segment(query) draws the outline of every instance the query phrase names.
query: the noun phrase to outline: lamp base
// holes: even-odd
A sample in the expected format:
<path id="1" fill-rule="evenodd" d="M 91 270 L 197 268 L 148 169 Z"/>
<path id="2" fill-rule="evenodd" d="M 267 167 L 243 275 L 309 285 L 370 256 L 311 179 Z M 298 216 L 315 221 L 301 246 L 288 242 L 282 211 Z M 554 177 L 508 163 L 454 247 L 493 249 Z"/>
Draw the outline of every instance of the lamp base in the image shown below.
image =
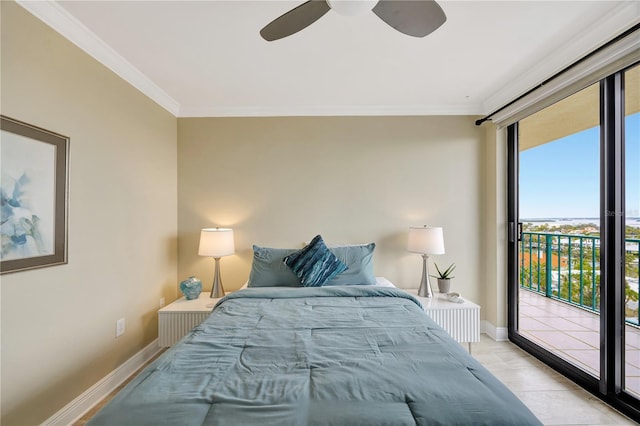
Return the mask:
<path id="1" fill-rule="evenodd" d="M 215 262 L 215 267 L 214 278 L 210 295 L 210 298 L 219 298 L 224 297 L 225 293 L 220 276 L 220 269 L 219 265 L 220 257 L 214 258 Z"/>
<path id="2" fill-rule="evenodd" d="M 418 296 L 423 297 L 429 298 L 433 297 L 433 292 L 431 286 L 427 268 L 428 255 L 423 254 L 423 268 L 422 277 L 420 285 L 418 292 Z"/>

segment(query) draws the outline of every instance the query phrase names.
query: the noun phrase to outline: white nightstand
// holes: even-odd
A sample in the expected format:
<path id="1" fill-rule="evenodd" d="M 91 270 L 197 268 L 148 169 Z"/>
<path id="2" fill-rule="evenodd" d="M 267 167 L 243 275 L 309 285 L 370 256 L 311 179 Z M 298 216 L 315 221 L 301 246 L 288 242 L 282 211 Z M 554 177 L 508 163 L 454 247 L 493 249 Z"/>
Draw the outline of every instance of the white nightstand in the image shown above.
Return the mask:
<path id="1" fill-rule="evenodd" d="M 210 292 L 202 292 L 198 299 L 188 300 L 183 297 L 164 307 L 158 311 L 159 342 L 159 346 L 164 347 L 172 346 L 181 339 L 194 327 L 199 324 L 208 317 L 216 303 L 221 299 L 219 298 L 210 299 Z"/>
<path id="2" fill-rule="evenodd" d="M 464 303 L 454 303 L 447 300 L 445 294 L 435 292 L 432 298 L 421 297 L 417 296 L 418 289 L 410 289 L 406 291 L 416 297 L 422 304 L 426 313 L 439 325 L 445 329 L 456 341 L 463 343 L 468 343 L 469 353 L 471 353 L 471 343 L 480 341 L 480 307 L 476 304 L 465 299 Z"/>

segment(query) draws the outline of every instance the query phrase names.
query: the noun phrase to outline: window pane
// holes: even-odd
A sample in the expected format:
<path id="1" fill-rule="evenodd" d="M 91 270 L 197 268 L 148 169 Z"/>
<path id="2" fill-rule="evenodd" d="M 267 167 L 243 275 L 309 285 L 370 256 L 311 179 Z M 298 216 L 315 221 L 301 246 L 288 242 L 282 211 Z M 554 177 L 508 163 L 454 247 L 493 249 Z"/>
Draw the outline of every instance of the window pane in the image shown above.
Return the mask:
<path id="1" fill-rule="evenodd" d="M 625 220 L 626 224 L 625 231 L 625 315 L 626 319 L 625 336 L 626 345 L 625 352 L 625 386 L 626 390 L 640 397 L 640 340 L 638 327 L 640 315 L 638 307 L 639 249 L 640 241 L 640 87 L 640 65 L 625 72 Z"/>
<path id="2" fill-rule="evenodd" d="M 524 337 L 596 377 L 600 374 L 600 291 L 599 240 L 600 142 L 599 84 L 595 84 L 519 122 L 519 216 L 524 228 L 519 250 L 520 278 L 518 332 Z"/>

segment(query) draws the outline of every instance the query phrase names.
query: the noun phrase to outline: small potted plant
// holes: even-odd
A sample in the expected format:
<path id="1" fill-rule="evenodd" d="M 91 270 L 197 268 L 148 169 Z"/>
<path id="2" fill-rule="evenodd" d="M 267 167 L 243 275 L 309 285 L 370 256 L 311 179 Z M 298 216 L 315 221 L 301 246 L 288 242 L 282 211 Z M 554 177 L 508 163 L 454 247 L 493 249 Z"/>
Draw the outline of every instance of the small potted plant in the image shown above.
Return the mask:
<path id="1" fill-rule="evenodd" d="M 450 289 L 450 280 L 455 277 L 451 275 L 456 266 L 454 262 L 446 268 L 447 269 L 442 270 L 438 267 L 437 263 L 434 263 L 438 274 L 432 276 L 438 279 L 438 289 L 440 293 L 449 293 Z"/>

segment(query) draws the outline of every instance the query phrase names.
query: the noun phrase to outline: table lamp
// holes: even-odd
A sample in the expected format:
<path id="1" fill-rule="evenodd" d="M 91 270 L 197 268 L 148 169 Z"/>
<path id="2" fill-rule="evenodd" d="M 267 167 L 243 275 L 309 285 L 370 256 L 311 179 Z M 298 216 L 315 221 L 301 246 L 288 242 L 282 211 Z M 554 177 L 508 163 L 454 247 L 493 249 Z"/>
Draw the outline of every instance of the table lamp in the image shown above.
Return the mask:
<path id="1" fill-rule="evenodd" d="M 441 254 L 445 254 L 443 231 L 441 227 L 430 227 L 425 225 L 420 227 L 410 227 L 409 231 L 408 246 L 408 251 L 410 252 L 422 254 L 423 260 L 423 269 L 421 283 L 417 294 L 422 297 L 433 297 L 428 271 L 428 267 L 427 263 L 429 255 Z"/>
<path id="2" fill-rule="evenodd" d="M 223 297 L 225 293 L 220 276 L 220 269 L 219 265 L 220 257 L 234 254 L 234 245 L 233 230 L 226 228 L 207 228 L 201 230 L 199 249 L 198 255 L 203 256 L 213 257 L 215 261 L 215 269 L 213 282 L 210 297 L 215 298 Z"/>

